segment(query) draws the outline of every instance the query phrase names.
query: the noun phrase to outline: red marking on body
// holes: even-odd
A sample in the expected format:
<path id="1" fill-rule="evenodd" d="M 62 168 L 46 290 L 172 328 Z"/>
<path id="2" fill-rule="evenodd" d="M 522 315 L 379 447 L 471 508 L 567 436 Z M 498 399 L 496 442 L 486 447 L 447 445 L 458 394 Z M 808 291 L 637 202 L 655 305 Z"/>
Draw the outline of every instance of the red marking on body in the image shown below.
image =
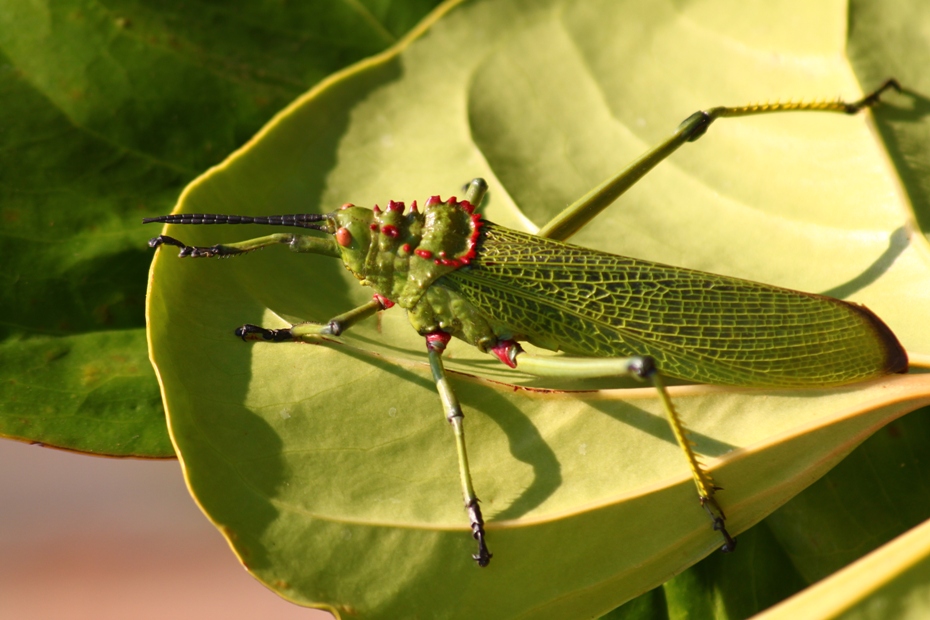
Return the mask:
<path id="1" fill-rule="evenodd" d="M 457 206 L 471 217 L 473 225 L 472 231 L 467 241 L 467 250 L 459 257 L 450 259 L 445 251 L 440 251 L 437 258 L 433 259 L 434 264 L 456 268 L 467 265 L 477 256 L 476 247 L 482 223 L 480 215 L 474 213 L 476 207 L 466 200 L 458 202 L 454 195 L 444 202 L 439 195 L 433 195 L 425 202 L 425 209 L 442 203 Z M 418 249 L 413 252 L 423 259 L 432 259 L 434 255 L 430 250 Z M 411 207 L 413 212 L 417 212 L 417 202 L 413 201 Z M 405 243 L 404 251 L 409 252 L 409 247 Z M 389 204 L 388 209 L 392 210 L 393 201 Z M 386 235 L 385 227 L 381 229 Z"/>
<path id="2" fill-rule="evenodd" d="M 369 227 L 371 230 L 376 231 L 380 228 L 379 227 L 377 223 L 371 223 Z"/>
<path id="3" fill-rule="evenodd" d="M 399 236 L 399 232 L 396 226 L 387 224 L 381 227 L 382 234 L 391 238 L 396 238 Z"/>
<path id="4" fill-rule="evenodd" d="M 381 295 L 377 293 L 373 295 L 373 299 L 379 302 L 383 309 L 388 309 L 394 306 L 395 302 L 392 301 Z"/>
<path id="5" fill-rule="evenodd" d="M 511 368 L 516 368 L 517 364 L 515 358 L 517 353 L 523 350 L 515 340 L 501 340 L 493 347 L 488 351 L 499 359 L 504 364 Z"/>
<path id="6" fill-rule="evenodd" d="M 392 200 L 388 202 L 387 211 L 394 211 L 403 212 L 405 208 L 405 204 L 402 202 L 396 202 Z"/>
<path id="7" fill-rule="evenodd" d="M 372 210 L 375 213 L 380 214 L 381 212 L 379 205 L 375 204 Z"/>
<path id="8" fill-rule="evenodd" d="M 351 203 L 345 203 L 340 206 L 340 210 L 345 210 L 354 207 L 355 205 Z"/>
<path id="9" fill-rule="evenodd" d="M 418 201 L 414 200 L 411 205 L 411 212 L 416 213 L 418 212 L 418 207 L 417 202 Z"/>
<path id="10" fill-rule="evenodd" d="M 470 216 L 473 223 L 473 230 L 467 242 L 468 248 L 464 254 L 457 258 L 453 259 L 449 259 L 443 258 L 446 252 L 440 252 L 440 257 L 433 261 L 438 265 L 449 266 L 457 268 L 467 265 L 477 256 L 476 247 L 482 221 L 479 214 L 471 213 Z"/>
<path id="11" fill-rule="evenodd" d="M 411 246 L 406 243 L 401 246 L 401 250 L 403 253 L 408 254 L 411 252 Z"/>
<path id="12" fill-rule="evenodd" d="M 349 230 L 344 227 L 340 227 L 336 232 L 334 236 L 338 244 L 343 247 L 347 247 L 351 244 L 352 240 L 352 236 Z"/>
<path id="13" fill-rule="evenodd" d="M 435 350 L 439 352 L 443 352 L 446 346 L 451 339 L 451 334 L 445 332 L 437 329 L 425 335 L 427 350 L 430 351 Z"/>

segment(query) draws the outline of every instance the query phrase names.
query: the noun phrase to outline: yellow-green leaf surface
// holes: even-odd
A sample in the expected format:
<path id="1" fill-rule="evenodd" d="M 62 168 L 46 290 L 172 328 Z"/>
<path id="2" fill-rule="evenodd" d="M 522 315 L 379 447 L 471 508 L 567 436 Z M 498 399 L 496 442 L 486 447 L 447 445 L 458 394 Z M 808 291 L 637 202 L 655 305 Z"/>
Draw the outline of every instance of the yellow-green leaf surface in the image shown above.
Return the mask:
<path id="1" fill-rule="evenodd" d="M 532 380 L 459 343 L 447 353 L 454 387 L 463 401 L 472 470 L 485 515 L 494 561 L 482 571 L 468 558 L 473 549 L 460 496 L 454 444 L 426 367 L 422 344 L 397 308 L 324 345 L 241 343 L 231 331 L 246 322 L 282 327 L 288 319 L 324 320 L 370 297 L 335 260 L 271 249 L 231 261 L 179 260 L 171 249 L 158 252 L 148 297 L 150 353 L 160 375 L 173 438 L 195 497 L 255 576 L 289 599 L 357 617 L 585 617 L 602 613 L 671 577 L 720 545 L 697 503 L 688 471 L 651 390 L 600 384 L 601 391 L 551 392 L 513 387 L 581 387 Z M 855 74 L 846 53 L 848 12 L 844 2 L 745 7 L 739 3 L 497 2 L 448 3 L 394 51 L 332 77 L 290 107 L 238 154 L 188 187 L 179 211 L 259 214 L 330 211 L 345 202 L 366 205 L 455 193 L 470 177 L 484 176 L 492 187 L 487 219 L 529 230 L 667 134 L 696 108 L 770 99 L 856 97 L 888 76 L 879 66 Z M 846 298 L 865 304 L 886 320 L 916 360 L 930 351 L 926 309 L 930 288 L 930 255 L 916 225 L 926 204 L 918 150 L 930 131 L 923 96 L 930 88 L 916 58 L 891 68 L 916 94 L 891 96 L 874 118 L 810 113 L 724 121 L 662 165 L 573 241 L 596 248 Z M 712 468 L 734 532 L 743 531 L 802 490 L 885 423 L 930 401 L 930 375 L 914 374 L 833 390 L 755 390 L 683 385 L 671 391 L 700 451 Z M 273 229 L 174 227 L 168 233 L 197 245 L 244 239 Z M 887 42 L 875 37 L 865 55 L 879 53 Z"/>

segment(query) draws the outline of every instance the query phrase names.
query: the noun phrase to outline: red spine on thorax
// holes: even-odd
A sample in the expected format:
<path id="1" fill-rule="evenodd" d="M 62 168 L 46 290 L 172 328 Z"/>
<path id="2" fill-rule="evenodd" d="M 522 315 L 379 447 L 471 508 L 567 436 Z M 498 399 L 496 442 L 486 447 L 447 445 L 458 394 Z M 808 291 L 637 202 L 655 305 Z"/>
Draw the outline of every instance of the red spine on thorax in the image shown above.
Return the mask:
<path id="1" fill-rule="evenodd" d="M 444 202 L 457 206 L 469 215 L 474 225 L 473 230 L 467 242 L 468 248 L 464 254 L 455 258 L 448 258 L 444 252 L 440 252 L 438 257 L 433 259 L 436 264 L 458 268 L 469 264 L 476 256 L 476 247 L 482 224 L 481 216 L 474 212 L 476 207 L 466 200 L 458 202 L 454 195 Z M 437 194 L 427 200 L 425 208 L 443 202 Z M 427 259 L 433 258 L 432 252 L 424 250 L 416 250 L 415 253 L 422 258 Z"/>

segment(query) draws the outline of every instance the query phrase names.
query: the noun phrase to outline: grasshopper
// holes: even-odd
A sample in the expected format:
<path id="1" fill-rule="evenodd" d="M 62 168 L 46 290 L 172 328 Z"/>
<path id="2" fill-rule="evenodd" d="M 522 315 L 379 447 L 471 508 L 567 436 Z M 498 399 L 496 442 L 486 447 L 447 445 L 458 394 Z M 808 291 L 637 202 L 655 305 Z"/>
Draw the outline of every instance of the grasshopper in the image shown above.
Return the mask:
<path id="1" fill-rule="evenodd" d="M 345 204 L 331 213 L 258 217 L 206 214 L 175 214 L 142 220 L 170 224 L 255 224 L 297 227 L 323 232 L 325 237 L 284 233 L 206 247 L 189 246 L 171 236 L 158 235 L 148 245 L 180 247 L 180 257 L 227 257 L 282 243 L 295 252 L 321 254 L 341 259 L 348 270 L 375 292 L 372 300 L 322 323 L 306 322 L 275 330 L 247 323 L 234 331 L 244 341 L 314 342 L 321 336 L 337 336 L 360 321 L 397 305 L 406 309 L 411 325 L 425 340 L 431 372 L 456 443 L 463 496 L 477 550 L 473 558 L 482 568 L 491 562 L 481 510 L 469 469 L 461 407 L 446 375 L 441 357 L 451 337 L 459 338 L 508 365 L 536 375 L 585 377 L 630 376 L 653 383 L 670 425 L 690 467 L 700 503 L 723 540 L 722 551 L 731 551 L 736 543 L 725 527 L 726 516 L 717 500 L 714 482 L 699 460 L 664 385 L 663 376 L 704 383 L 762 387 L 820 387 L 845 385 L 908 370 L 908 356 L 893 333 L 877 316 L 863 306 L 823 296 L 591 250 L 563 242 L 682 145 L 700 138 L 715 119 L 787 111 L 818 111 L 854 114 L 877 104 L 887 89 L 902 90 L 891 78 L 869 95 L 855 102 L 776 103 L 707 109 L 689 116 L 669 138 L 574 203 L 534 235 L 498 226 L 475 212 L 489 188 L 482 178 L 469 183 L 463 200 L 430 197 L 422 207 L 391 201 L 384 210 Z M 534 357 L 521 349 L 521 340 L 568 356 Z"/>

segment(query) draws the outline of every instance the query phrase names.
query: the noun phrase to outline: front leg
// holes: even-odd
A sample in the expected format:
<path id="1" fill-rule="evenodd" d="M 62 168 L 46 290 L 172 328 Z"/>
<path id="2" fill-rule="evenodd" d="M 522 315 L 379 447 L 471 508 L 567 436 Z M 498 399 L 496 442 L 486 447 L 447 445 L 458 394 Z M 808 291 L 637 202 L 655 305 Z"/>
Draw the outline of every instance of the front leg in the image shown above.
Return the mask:
<path id="1" fill-rule="evenodd" d="M 273 245 L 280 244 L 288 245 L 291 250 L 296 252 L 321 254 L 338 257 L 339 251 L 334 240 L 297 234 L 279 233 L 251 239 L 245 241 L 209 246 L 190 246 L 175 238 L 167 235 L 160 235 L 150 240 L 147 244 L 152 248 L 168 245 L 180 248 L 179 256 L 197 258 L 224 257 L 239 255 Z"/>

